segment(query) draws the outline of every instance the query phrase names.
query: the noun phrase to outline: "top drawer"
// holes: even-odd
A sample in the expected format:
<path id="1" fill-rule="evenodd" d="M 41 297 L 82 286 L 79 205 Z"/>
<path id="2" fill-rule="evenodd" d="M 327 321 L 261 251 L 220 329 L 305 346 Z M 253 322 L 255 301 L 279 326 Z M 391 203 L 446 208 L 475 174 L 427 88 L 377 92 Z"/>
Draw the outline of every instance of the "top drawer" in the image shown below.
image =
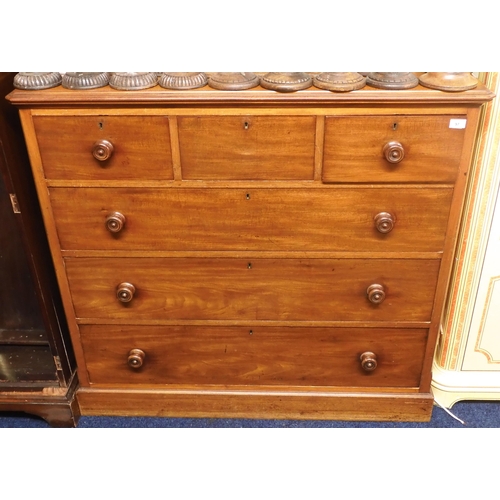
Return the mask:
<path id="1" fill-rule="evenodd" d="M 465 116 L 456 115 L 402 116 L 327 116 L 325 123 L 324 156 L 322 181 L 327 182 L 368 182 L 372 183 L 389 182 L 407 182 L 422 183 L 426 182 L 447 183 L 454 183 L 456 178 L 461 157 L 465 131 L 465 123 Z"/>
<path id="2" fill-rule="evenodd" d="M 179 142 L 183 179 L 196 180 L 312 180 L 314 173 L 316 123 L 316 116 L 187 116 L 178 118 Z"/>
<path id="3" fill-rule="evenodd" d="M 34 116 L 33 119 L 46 178 L 52 179 L 111 180 L 134 180 L 138 179 L 169 180 L 173 178 L 172 158 L 168 117 L 160 116 Z"/>

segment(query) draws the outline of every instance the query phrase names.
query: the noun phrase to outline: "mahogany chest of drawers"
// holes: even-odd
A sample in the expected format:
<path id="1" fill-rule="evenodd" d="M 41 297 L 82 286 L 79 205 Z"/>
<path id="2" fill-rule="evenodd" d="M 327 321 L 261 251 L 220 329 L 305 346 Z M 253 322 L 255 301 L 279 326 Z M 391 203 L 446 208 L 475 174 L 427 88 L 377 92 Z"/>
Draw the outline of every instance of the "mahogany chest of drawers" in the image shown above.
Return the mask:
<path id="1" fill-rule="evenodd" d="M 80 385 L 77 395 L 82 415 L 127 415 L 384 420 L 429 420 L 434 402 L 430 390 L 432 357 L 439 329 L 481 105 L 494 96 L 481 85 L 471 91 L 449 94 L 420 87 L 407 91 L 366 89 L 342 95 L 313 88 L 288 95 L 258 88 L 241 92 L 209 90 L 171 91 L 158 88 L 132 92 L 103 89 L 77 91 L 58 88 L 41 91 L 14 91 L 8 99 L 19 108 L 46 228 L 76 352 Z"/>

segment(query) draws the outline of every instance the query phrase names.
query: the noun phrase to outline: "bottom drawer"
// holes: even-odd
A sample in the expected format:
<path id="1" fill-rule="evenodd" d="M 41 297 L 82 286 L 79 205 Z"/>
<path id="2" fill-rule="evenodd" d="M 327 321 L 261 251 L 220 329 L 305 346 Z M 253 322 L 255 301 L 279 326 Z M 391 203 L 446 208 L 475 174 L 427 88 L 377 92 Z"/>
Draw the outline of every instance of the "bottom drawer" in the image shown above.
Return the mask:
<path id="1" fill-rule="evenodd" d="M 295 327 L 276 327 L 154 326 L 81 325 L 81 337 L 91 384 L 116 385 L 198 384 L 231 385 L 267 385 L 369 387 L 418 387 L 427 339 L 427 330 L 421 329 Z M 373 371 L 364 371 L 359 357 L 366 352 L 375 353 L 377 365 Z M 144 360 L 133 352 L 130 362 L 143 363 L 139 368 L 129 366 L 129 356 L 134 349 L 144 351 Z"/>

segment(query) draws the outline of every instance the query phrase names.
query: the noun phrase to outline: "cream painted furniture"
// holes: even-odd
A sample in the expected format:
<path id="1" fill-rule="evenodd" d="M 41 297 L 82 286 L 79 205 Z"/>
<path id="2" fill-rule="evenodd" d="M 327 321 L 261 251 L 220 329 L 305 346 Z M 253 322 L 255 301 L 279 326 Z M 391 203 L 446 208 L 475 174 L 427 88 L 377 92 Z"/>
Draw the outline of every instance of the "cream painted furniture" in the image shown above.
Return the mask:
<path id="1" fill-rule="evenodd" d="M 477 142 L 474 163 L 459 242 L 446 314 L 437 348 L 433 370 L 432 388 L 437 404 L 450 408 L 459 400 L 500 400 L 500 201 L 499 197 L 500 175 L 500 103 L 495 99 L 483 108 L 483 115 L 480 120 L 480 136 Z M 500 80 L 498 72 L 483 75 L 486 85 L 498 95 L 500 88 Z"/>

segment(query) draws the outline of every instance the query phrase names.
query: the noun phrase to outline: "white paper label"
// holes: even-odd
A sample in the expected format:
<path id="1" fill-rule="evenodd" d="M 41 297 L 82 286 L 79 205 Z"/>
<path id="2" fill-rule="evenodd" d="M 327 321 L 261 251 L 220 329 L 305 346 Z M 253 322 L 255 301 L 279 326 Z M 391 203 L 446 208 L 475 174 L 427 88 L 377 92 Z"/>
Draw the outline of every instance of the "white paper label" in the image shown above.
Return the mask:
<path id="1" fill-rule="evenodd" d="M 454 129 L 465 129 L 466 127 L 467 120 L 465 119 L 450 119 L 450 121 L 449 128 Z"/>

